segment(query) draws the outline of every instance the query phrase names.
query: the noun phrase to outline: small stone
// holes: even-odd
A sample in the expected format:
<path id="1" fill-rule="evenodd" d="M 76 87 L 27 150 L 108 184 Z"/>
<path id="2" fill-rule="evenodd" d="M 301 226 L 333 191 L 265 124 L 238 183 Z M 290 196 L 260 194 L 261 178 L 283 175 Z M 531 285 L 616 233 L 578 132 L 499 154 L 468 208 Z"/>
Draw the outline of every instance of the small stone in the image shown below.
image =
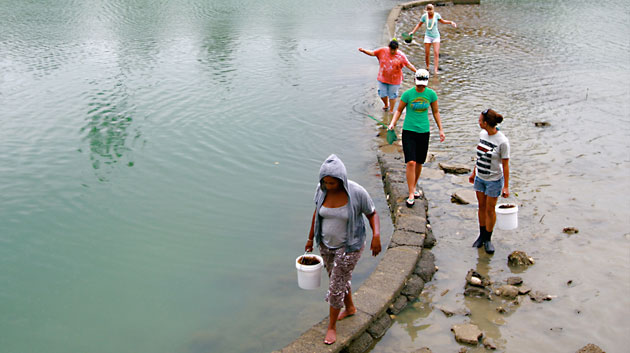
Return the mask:
<path id="1" fill-rule="evenodd" d="M 538 121 L 533 124 L 537 127 L 547 127 L 551 125 L 549 122 L 543 121 Z"/>
<path id="2" fill-rule="evenodd" d="M 525 252 L 521 251 L 513 251 L 508 257 L 508 265 L 517 267 L 522 266 L 529 266 L 534 264 L 534 262 L 532 258 L 528 256 Z"/>
<path id="3" fill-rule="evenodd" d="M 461 347 L 459 351 L 459 353 L 466 353 L 468 352 L 467 348 L 463 347 Z"/>
<path id="4" fill-rule="evenodd" d="M 588 344 L 577 351 L 575 352 L 578 353 L 605 353 L 605 351 L 601 349 L 601 348 L 594 344 Z"/>
<path id="5" fill-rule="evenodd" d="M 449 289 L 444 290 L 441 294 L 441 296 L 442 296 L 446 295 L 449 291 Z M 437 269 L 437 266 L 436 267 Z"/>
<path id="6" fill-rule="evenodd" d="M 496 308 L 496 310 L 497 312 L 503 314 L 504 312 L 505 314 L 507 310 L 504 307 L 500 306 Z"/>
<path id="7" fill-rule="evenodd" d="M 567 281 L 567 286 L 570 286 L 573 282 L 574 281 L 571 280 Z"/>
<path id="8" fill-rule="evenodd" d="M 455 336 L 456 341 L 473 345 L 477 345 L 479 342 L 479 338 L 483 337 L 483 333 L 476 325 L 470 324 L 457 324 L 452 326 L 451 331 L 453 331 Z"/>
<path id="9" fill-rule="evenodd" d="M 534 291 L 529 293 L 530 299 L 538 303 L 540 303 L 543 301 L 548 301 L 552 300 L 552 297 L 549 295 L 538 291 Z"/>
<path id="10" fill-rule="evenodd" d="M 495 291 L 495 294 L 509 299 L 515 299 L 518 295 L 520 290 L 516 287 L 511 285 L 504 285 L 500 287 Z"/>
<path id="11" fill-rule="evenodd" d="M 510 285 L 519 285 L 523 283 L 523 281 L 521 277 L 516 277 L 516 276 L 514 277 L 509 277 L 506 282 Z"/>
<path id="12" fill-rule="evenodd" d="M 492 350 L 496 350 L 497 348 L 493 341 L 489 338 L 488 337 L 484 337 L 482 342 L 485 348 L 488 349 Z"/>
<path id="13" fill-rule="evenodd" d="M 563 230 L 564 233 L 569 234 L 575 234 L 579 232 L 580 231 L 576 228 L 572 227 L 565 227 Z"/>
<path id="14" fill-rule="evenodd" d="M 476 277 L 472 277 L 470 281 L 470 284 L 478 286 L 481 286 L 482 284 L 482 283 L 481 279 L 480 279 Z"/>

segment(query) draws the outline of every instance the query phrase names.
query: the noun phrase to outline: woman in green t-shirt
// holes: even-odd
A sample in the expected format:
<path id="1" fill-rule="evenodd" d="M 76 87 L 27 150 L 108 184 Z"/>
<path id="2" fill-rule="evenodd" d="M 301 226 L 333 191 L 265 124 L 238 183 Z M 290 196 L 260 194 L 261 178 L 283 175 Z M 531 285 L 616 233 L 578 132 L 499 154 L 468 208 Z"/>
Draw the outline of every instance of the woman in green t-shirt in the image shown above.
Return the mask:
<path id="1" fill-rule="evenodd" d="M 406 166 L 406 175 L 409 191 L 409 196 L 406 201 L 407 207 L 412 207 L 415 202 L 415 198 L 419 198 L 420 194 L 416 189 L 417 183 L 427 154 L 429 142 L 430 126 L 428 115 L 428 110 L 430 106 L 434 118 L 439 130 L 440 142 L 444 142 L 445 136 L 442 126 L 438 108 L 437 95 L 434 90 L 427 87 L 429 78 L 429 71 L 422 69 L 416 71 L 415 78 L 416 86 L 404 92 L 398 107 L 390 124 L 388 129 L 393 130 L 404 109 L 408 106 L 403 125 L 402 138 L 402 143 Z"/>

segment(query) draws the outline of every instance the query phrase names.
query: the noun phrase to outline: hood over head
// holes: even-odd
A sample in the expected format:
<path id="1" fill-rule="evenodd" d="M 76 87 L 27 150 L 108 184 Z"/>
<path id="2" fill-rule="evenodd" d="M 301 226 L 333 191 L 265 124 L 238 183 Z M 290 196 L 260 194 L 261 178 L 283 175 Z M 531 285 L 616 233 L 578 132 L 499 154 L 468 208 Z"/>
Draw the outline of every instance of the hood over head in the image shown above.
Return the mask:
<path id="1" fill-rule="evenodd" d="M 347 173 L 346 168 L 342 161 L 334 154 L 331 154 L 323 163 L 320 168 L 319 176 L 320 184 L 322 190 L 326 190 L 322 181 L 325 176 L 331 176 L 336 178 L 342 180 L 344 188 L 348 193 L 348 188 Z"/>

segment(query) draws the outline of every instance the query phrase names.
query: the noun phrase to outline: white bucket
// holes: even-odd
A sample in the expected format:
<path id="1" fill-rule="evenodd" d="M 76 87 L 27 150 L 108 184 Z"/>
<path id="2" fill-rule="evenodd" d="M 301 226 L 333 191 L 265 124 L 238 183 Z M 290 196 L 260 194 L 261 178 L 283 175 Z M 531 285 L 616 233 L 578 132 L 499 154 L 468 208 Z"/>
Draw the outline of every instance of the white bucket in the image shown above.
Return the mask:
<path id="1" fill-rule="evenodd" d="M 510 230 L 518 228 L 518 206 L 515 204 L 497 204 L 495 208 L 496 216 L 496 227 L 503 230 Z M 514 207 L 506 208 L 501 208 L 501 206 L 509 206 L 513 206 Z"/>
<path id="2" fill-rule="evenodd" d="M 298 285 L 300 288 L 310 290 L 319 288 L 321 283 L 321 270 L 323 266 L 323 260 L 321 256 L 313 254 L 309 254 L 307 255 L 301 255 L 296 258 L 296 265 L 298 280 Z M 318 259 L 319 263 L 315 265 L 303 265 L 298 262 L 303 256 L 314 257 Z"/>

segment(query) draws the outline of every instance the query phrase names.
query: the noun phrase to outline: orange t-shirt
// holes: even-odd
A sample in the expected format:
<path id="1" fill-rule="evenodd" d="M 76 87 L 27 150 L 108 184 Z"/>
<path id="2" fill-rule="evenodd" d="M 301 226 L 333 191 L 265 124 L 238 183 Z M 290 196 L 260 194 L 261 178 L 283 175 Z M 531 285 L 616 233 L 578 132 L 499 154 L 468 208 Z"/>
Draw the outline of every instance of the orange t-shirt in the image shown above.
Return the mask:
<path id="1" fill-rule="evenodd" d="M 378 81 L 388 84 L 397 85 L 401 85 L 403 77 L 402 68 L 410 63 L 405 55 L 398 49 L 395 55 L 391 55 L 389 47 L 384 47 L 376 50 L 374 52 L 379 61 L 379 66 Z"/>

